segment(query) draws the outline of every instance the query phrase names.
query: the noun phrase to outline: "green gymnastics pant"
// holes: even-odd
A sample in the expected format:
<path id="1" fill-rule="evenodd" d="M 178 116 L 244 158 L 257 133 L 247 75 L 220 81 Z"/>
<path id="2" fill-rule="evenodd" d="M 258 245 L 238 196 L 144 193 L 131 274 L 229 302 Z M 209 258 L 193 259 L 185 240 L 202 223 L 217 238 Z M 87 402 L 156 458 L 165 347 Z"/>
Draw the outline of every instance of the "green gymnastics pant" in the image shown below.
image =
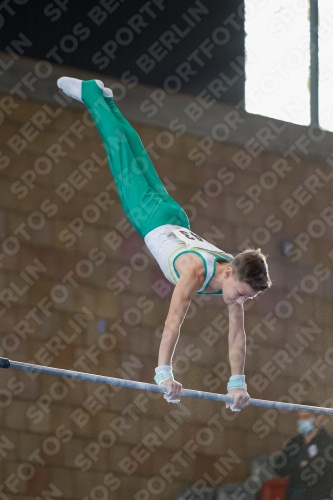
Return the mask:
<path id="1" fill-rule="evenodd" d="M 185 212 L 175 200 L 169 195 L 159 177 L 143 145 L 139 136 L 130 124 L 121 114 L 111 97 L 103 98 L 103 91 L 94 80 L 82 81 L 82 100 L 87 107 L 93 119 L 102 138 L 108 161 L 123 209 L 129 221 L 142 238 L 150 231 L 162 225 L 169 224 L 179 225 L 190 229 L 189 221 Z"/>

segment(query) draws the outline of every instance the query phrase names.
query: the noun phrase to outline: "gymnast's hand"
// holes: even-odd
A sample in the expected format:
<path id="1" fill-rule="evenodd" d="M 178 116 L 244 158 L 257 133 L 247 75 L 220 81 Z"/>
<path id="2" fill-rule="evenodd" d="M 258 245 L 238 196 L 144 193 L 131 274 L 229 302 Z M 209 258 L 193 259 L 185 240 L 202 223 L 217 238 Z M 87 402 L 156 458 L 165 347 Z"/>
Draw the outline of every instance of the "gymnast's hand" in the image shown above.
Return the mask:
<path id="1" fill-rule="evenodd" d="M 160 384 L 168 388 L 168 392 L 164 393 L 164 398 L 170 403 L 179 403 L 180 401 L 182 386 L 182 384 L 177 382 L 177 381 L 170 379 L 166 379 L 168 380 L 165 380 Z"/>
<path id="2" fill-rule="evenodd" d="M 244 390 L 243 389 L 239 389 L 235 388 L 237 389 L 231 389 L 228 393 L 227 395 L 232 396 L 234 399 L 234 403 L 226 403 L 226 407 L 231 409 L 233 411 L 239 411 L 246 406 L 247 406 L 250 398 L 249 394 Z"/>

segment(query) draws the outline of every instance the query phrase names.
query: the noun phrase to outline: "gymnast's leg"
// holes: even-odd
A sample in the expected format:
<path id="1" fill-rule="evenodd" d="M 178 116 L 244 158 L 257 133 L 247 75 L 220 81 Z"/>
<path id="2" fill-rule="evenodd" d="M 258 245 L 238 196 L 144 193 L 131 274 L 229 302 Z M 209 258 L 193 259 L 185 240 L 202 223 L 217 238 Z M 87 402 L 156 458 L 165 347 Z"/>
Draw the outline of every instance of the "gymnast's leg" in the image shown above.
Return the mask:
<path id="1" fill-rule="evenodd" d="M 113 174 L 118 194 L 126 216 L 142 238 L 149 232 L 159 226 L 166 224 L 174 224 L 189 227 L 188 219 L 184 211 L 166 191 L 156 172 L 154 167 L 138 136 L 134 130 L 117 109 L 112 99 L 103 97 L 103 84 L 94 80 L 82 81 L 63 77 L 58 82 L 58 86 L 73 97 L 84 102 L 93 118 L 104 144 L 110 168 Z"/>
<path id="2" fill-rule="evenodd" d="M 105 89 L 104 96 L 105 100 L 111 111 L 117 119 L 120 125 L 122 126 L 128 142 L 133 154 L 137 161 L 146 179 L 148 184 L 151 188 L 153 190 L 162 197 L 168 200 L 172 199 L 168 192 L 166 190 L 156 171 L 154 166 L 144 147 L 142 142 L 138 134 L 127 120 L 122 114 L 115 103 L 113 97 L 105 95 L 109 89 Z"/>

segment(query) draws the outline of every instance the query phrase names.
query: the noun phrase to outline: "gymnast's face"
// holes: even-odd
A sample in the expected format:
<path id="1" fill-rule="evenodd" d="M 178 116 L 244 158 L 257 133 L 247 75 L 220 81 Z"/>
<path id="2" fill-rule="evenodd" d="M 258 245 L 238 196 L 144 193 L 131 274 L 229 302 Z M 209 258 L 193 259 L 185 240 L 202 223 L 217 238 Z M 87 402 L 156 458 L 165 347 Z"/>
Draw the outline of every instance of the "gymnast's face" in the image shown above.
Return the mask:
<path id="1" fill-rule="evenodd" d="M 260 292 L 255 292 L 249 284 L 238 280 L 234 269 L 229 265 L 224 271 L 224 277 L 222 286 L 223 298 L 226 304 L 230 305 L 235 303 L 242 304 L 248 299 L 252 299 Z"/>

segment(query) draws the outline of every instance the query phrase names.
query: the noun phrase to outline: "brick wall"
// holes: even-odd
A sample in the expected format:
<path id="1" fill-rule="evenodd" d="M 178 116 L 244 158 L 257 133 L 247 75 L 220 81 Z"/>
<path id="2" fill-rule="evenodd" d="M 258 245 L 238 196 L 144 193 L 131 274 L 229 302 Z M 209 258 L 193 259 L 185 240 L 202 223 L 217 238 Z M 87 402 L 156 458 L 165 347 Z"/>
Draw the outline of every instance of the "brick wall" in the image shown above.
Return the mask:
<path id="1" fill-rule="evenodd" d="M 3 107 L 14 102 L 14 107 L 2 117 L 1 180 L 1 355 L 16 360 L 150 382 L 156 366 L 161 330 L 173 291 L 137 234 L 130 229 L 116 195 L 100 139 L 84 107 L 74 107 L 62 96 L 62 105 L 15 97 L 11 102 L 5 92 L 0 99 Z M 307 154 L 304 139 L 290 152 L 281 138 L 280 153 L 267 149 L 259 154 L 258 146 L 245 150 L 237 143 L 220 141 L 207 150 L 207 139 L 190 132 L 178 137 L 157 124 L 131 120 L 146 147 L 153 143 L 152 159 L 169 192 L 188 212 L 193 230 L 234 255 L 251 244 L 269 254 L 270 271 L 274 286 L 255 300 L 246 302 L 245 326 L 249 340 L 246 372 L 250 396 L 275 400 L 280 398 L 295 402 L 314 397 L 319 404 L 330 404 L 330 379 L 332 372 L 331 310 L 332 216 L 331 211 L 332 163 L 320 157 L 320 142 L 309 128 L 293 126 L 294 132 L 316 144 L 319 159 Z M 99 499 L 146 498 L 170 499 L 187 488 L 247 480 L 252 457 L 279 450 L 286 437 L 295 434 L 295 415 L 251 407 L 233 415 L 218 403 L 183 398 L 179 405 L 167 405 L 160 395 L 8 370 L 1 372 L 0 391 L 0 489 L 0 498 L 45 498 L 48 490 L 54 497 Z M 192 303 L 173 358 L 176 377 L 187 388 L 224 393 L 229 372 L 227 366 L 227 309 L 219 297 L 197 297 Z M 281 254 L 281 241 L 292 243 L 290 257 Z M 251 129 L 251 115 L 247 115 L 247 128 Z"/>

